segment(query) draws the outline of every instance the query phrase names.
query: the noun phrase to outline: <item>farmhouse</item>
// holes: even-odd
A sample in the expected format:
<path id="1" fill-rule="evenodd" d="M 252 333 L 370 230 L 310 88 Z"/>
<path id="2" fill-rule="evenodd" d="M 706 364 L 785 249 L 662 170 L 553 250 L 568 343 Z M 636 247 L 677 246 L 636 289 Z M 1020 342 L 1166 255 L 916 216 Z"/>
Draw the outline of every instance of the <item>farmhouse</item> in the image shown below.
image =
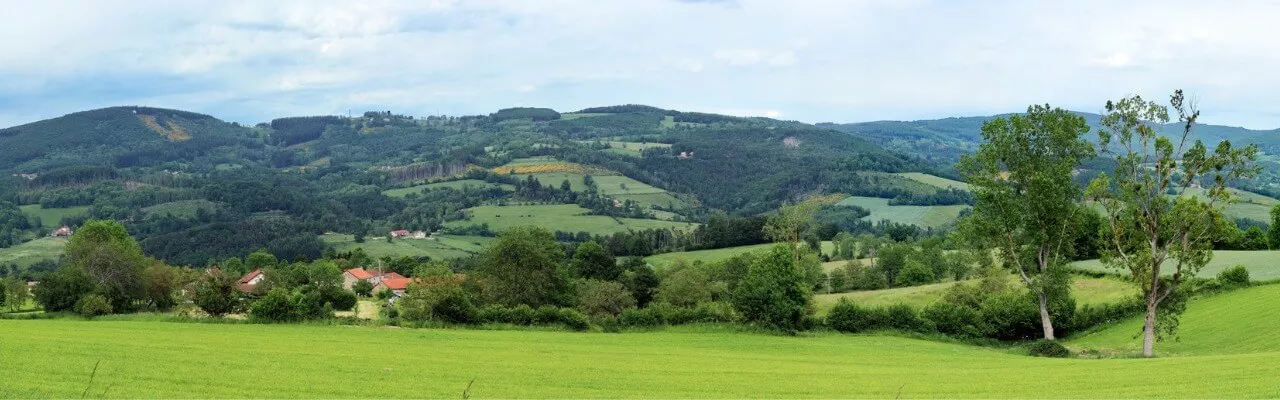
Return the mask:
<path id="1" fill-rule="evenodd" d="M 366 270 L 362 268 L 355 268 L 344 271 L 343 278 L 343 287 L 350 291 L 355 283 L 361 281 L 367 281 L 376 286 L 380 282 L 385 279 L 403 279 L 405 277 L 395 272 L 384 273 L 380 271 L 370 270 Z"/>
<path id="2" fill-rule="evenodd" d="M 265 279 L 265 275 L 262 269 L 256 269 L 243 277 L 237 281 L 237 288 L 244 293 L 252 293 L 257 286 L 259 284 Z"/>
<path id="3" fill-rule="evenodd" d="M 51 233 L 51 236 L 56 237 L 69 237 L 73 235 L 73 230 L 67 226 L 62 226 Z"/>
<path id="4" fill-rule="evenodd" d="M 413 279 L 402 277 L 397 278 L 384 278 L 374 286 L 373 293 L 376 293 L 387 290 L 391 291 L 394 297 L 398 297 L 403 296 L 408 285 Z"/>
<path id="5" fill-rule="evenodd" d="M 396 238 L 410 236 L 411 233 L 407 230 L 400 230 L 391 231 L 389 235 L 393 238 Z"/>

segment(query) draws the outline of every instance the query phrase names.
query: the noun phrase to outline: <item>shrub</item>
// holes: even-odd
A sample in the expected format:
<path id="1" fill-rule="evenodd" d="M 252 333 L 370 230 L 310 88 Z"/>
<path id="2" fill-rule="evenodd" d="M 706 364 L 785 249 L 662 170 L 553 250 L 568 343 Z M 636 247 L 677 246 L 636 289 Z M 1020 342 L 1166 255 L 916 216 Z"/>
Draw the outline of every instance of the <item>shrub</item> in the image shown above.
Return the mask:
<path id="1" fill-rule="evenodd" d="M 921 319 L 915 308 L 905 304 L 895 304 L 884 309 L 884 320 L 882 324 L 885 328 L 894 329 L 909 332 L 914 332 L 927 333 L 934 330 L 928 321 Z"/>
<path id="2" fill-rule="evenodd" d="M 636 307 L 636 300 L 632 295 L 622 284 L 617 282 L 588 279 L 580 282 L 578 292 L 579 306 L 584 313 L 594 316 L 599 316 L 603 315 L 616 316 L 625 310 Z"/>
<path id="3" fill-rule="evenodd" d="M 853 333 L 874 329 L 877 322 L 875 314 L 873 310 L 860 307 L 851 301 L 845 298 L 841 298 L 833 308 L 828 312 L 826 322 L 829 327 L 838 331 Z"/>
<path id="4" fill-rule="evenodd" d="M 560 318 L 560 308 L 548 305 L 544 305 L 536 309 L 533 315 L 532 322 L 534 324 L 550 324 L 559 322 Z"/>
<path id="5" fill-rule="evenodd" d="M 194 300 L 195 305 L 208 314 L 216 317 L 237 311 L 241 306 L 241 293 L 237 287 L 235 279 L 223 273 L 217 273 L 201 278 L 196 284 Z"/>
<path id="6" fill-rule="evenodd" d="M 369 297 L 371 294 L 373 286 L 369 281 L 365 280 L 361 280 L 352 285 L 352 289 L 358 296 Z"/>
<path id="7" fill-rule="evenodd" d="M 273 288 L 268 293 L 258 300 L 252 303 L 249 309 L 250 317 L 256 320 L 270 322 L 275 322 L 292 321 L 297 319 L 293 302 L 290 293 L 282 288 Z"/>
<path id="8" fill-rule="evenodd" d="M 89 294 L 81 297 L 75 304 L 75 311 L 82 316 L 90 318 L 97 316 L 110 314 L 112 311 L 112 306 L 105 296 L 97 294 Z"/>
<path id="9" fill-rule="evenodd" d="M 1067 330 L 1071 332 L 1081 332 L 1102 325 L 1117 322 L 1131 316 L 1142 313 L 1146 308 L 1141 298 L 1133 297 L 1116 303 L 1097 305 L 1084 305 L 1076 312 L 1071 320 Z"/>
<path id="10" fill-rule="evenodd" d="M 747 322 L 792 333 L 801 328 L 804 320 L 810 311 L 808 304 L 811 297 L 810 285 L 801 269 L 793 260 L 792 250 L 785 245 L 779 244 L 759 256 L 751 263 L 746 276 L 740 281 L 734 291 L 733 302 L 735 308 Z"/>
<path id="11" fill-rule="evenodd" d="M 981 336 L 982 332 L 980 328 L 981 324 L 978 313 L 975 309 L 946 301 L 938 301 L 922 309 L 921 317 L 931 323 L 938 332 L 959 337 L 974 337 Z"/>
<path id="12" fill-rule="evenodd" d="M 558 321 L 571 329 L 582 331 L 588 330 L 590 327 L 590 321 L 586 315 L 572 308 L 560 308 L 558 314 Z"/>
<path id="13" fill-rule="evenodd" d="M 1217 280 L 1226 288 L 1248 287 L 1250 283 L 1250 277 L 1248 269 L 1242 265 L 1238 265 L 1221 271 L 1217 276 Z"/>
<path id="14" fill-rule="evenodd" d="M 530 325 L 533 321 L 535 311 L 527 305 L 518 305 L 514 307 L 507 307 L 496 304 L 492 304 L 480 309 L 478 317 L 480 321 L 490 323 L 504 323 L 518 325 Z"/>
<path id="15" fill-rule="evenodd" d="M 642 327 L 653 327 L 662 325 L 665 323 L 660 313 L 656 311 L 657 303 L 649 307 L 641 309 L 631 309 L 625 310 L 618 316 L 618 323 L 623 326 Z"/>
<path id="16" fill-rule="evenodd" d="M 1029 299 L 1025 294 L 1014 291 L 1009 291 L 990 296 L 982 302 L 980 314 L 986 336 L 1003 340 L 1018 340 L 1034 338 L 1042 334 L 1039 318 L 1038 304 Z"/>
<path id="17" fill-rule="evenodd" d="M 355 292 L 343 289 L 340 287 L 327 287 L 321 291 L 324 302 L 330 303 L 334 310 L 347 311 L 354 309 L 358 302 L 358 298 Z"/>
<path id="18" fill-rule="evenodd" d="M 444 298 L 443 296 L 432 308 L 432 312 L 435 318 L 445 322 L 458 323 L 471 323 L 479 320 L 479 312 L 471 301 L 469 296 L 462 290 L 450 291 Z"/>
<path id="19" fill-rule="evenodd" d="M 915 260 L 909 260 L 897 276 L 895 282 L 895 287 L 903 287 L 923 285 L 935 282 L 935 273 L 930 267 L 919 261 Z"/>
<path id="20" fill-rule="evenodd" d="M 34 294 L 35 299 L 46 312 L 69 311 L 74 311 L 76 305 L 81 298 L 94 290 L 94 283 L 82 267 L 69 266 L 60 269 L 48 275 L 35 287 Z"/>
<path id="21" fill-rule="evenodd" d="M 1055 341 L 1045 340 L 1041 339 L 1034 342 L 1028 347 L 1029 355 L 1041 357 L 1064 358 L 1070 356 L 1070 351 L 1062 345 Z"/>

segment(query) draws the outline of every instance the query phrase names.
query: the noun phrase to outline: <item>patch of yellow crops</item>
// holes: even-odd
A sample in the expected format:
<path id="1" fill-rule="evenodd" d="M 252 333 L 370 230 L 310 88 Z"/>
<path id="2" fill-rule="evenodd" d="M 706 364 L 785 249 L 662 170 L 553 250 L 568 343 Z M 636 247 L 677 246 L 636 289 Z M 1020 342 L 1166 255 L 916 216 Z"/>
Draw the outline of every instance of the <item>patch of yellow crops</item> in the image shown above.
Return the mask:
<path id="1" fill-rule="evenodd" d="M 569 163 L 549 163 L 547 164 L 527 165 L 505 166 L 493 168 L 491 172 L 498 173 L 513 173 L 520 174 L 543 173 L 560 172 L 586 174 L 598 173 L 602 171 L 594 168 L 589 168 L 579 164 Z"/>

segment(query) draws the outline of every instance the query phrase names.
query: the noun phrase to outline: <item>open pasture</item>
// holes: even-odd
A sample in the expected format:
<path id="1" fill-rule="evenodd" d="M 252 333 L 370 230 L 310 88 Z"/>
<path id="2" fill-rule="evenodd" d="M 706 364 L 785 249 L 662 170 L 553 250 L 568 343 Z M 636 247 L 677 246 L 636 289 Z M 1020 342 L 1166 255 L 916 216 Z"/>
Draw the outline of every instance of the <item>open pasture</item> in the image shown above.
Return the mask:
<path id="1" fill-rule="evenodd" d="M 1275 397 L 1280 391 L 1280 352 L 1109 360 L 1032 358 L 1008 351 L 887 336 L 822 334 L 794 337 L 741 333 L 713 327 L 686 327 L 654 332 L 614 334 L 560 332 L 382 328 L 302 325 L 199 324 L 132 321 L 0 320 L 0 337 L 37 337 L 41 340 L 0 340 L 0 357 L 12 366 L 0 382 L 0 395 L 17 398 L 45 397 L 204 398 L 237 397 L 272 398 L 457 398 L 466 393 L 473 398 L 813 398 L 856 397 L 901 398 L 1045 398 L 1172 398 Z"/>
<path id="2" fill-rule="evenodd" d="M 1196 276 L 1204 278 L 1210 278 L 1214 277 L 1223 270 L 1241 264 L 1250 270 L 1250 279 L 1258 281 L 1280 279 L 1280 251 L 1242 251 L 1218 250 L 1213 252 L 1213 258 Z M 1127 274 L 1128 272 L 1107 267 L 1097 259 L 1076 262 L 1070 265 L 1074 268 L 1089 271 L 1114 273 L 1119 274 Z M 1173 274 L 1166 267 L 1165 274 Z"/>
<path id="3" fill-rule="evenodd" d="M 697 224 L 645 219 L 617 218 L 598 215 L 586 215 L 589 210 L 573 204 L 565 205 L 555 205 L 479 206 L 467 210 L 471 216 L 470 220 L 448 222 L 447 226 L 462 226 L 487 223 L 491 229 L 498 232 L 517 226 L 528 225 L 569 232 L 577 232 L 584 231 L 593 234 L 604 235 L 631 230 L 672 228 L 690 231 L 695 228 Z"/>
<path id="4" fill-rule="evenodd" d="M 964 205 L 932 206 L 888 205 L 889 199 L 855 196 L 842 200 L 838 205 L 852 205 L 868 209 L 872 214 L 862 219 L 874 222 L 882 220 L 887 220 L 898 223 L 914 225 L 925 227 L 938 227 L 953 223 L 958 219 L 960 212 L 969 207 Z"/>

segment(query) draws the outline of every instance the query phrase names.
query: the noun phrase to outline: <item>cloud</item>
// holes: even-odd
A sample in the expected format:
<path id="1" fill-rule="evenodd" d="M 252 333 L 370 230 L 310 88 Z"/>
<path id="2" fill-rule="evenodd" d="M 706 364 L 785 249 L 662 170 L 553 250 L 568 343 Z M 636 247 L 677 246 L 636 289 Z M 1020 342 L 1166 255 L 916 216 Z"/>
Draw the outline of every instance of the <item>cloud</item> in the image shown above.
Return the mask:
<path id="1" fill-rule="evenodd" d="M 495 0 L 408 2 L 390 0 L 170 1 L 157 0 L 95 1 L 50 0 L 23 4 L 20 11 L 0 14 L 0 37 L 21 39 L 0 41 L 0 127 L 97 107 L 134 103 L 188 109 L 248 123 L 289 115 L 308 115 L 377 109 L 423 115 L 432 113 L 479 114 L 514 105 L 543 106 L 564 110 L 610 104 L 641 103 L 699 111 L 738 110 L 740 115 L 776 115 L 810 122 L 930 118 L 1010 112 L 1044 102 L 1084 111 L 1097 111 L 1106 100 L 1134 93 L 1157 99 L 1179 87 L 1201 97 L 1205 121 L 1271 129 L 1280 126 L 1280 117 L 1267 106 L 1279 88 L 1280 28 L 1270 21 L 1280 10 L 1276 2 L 1237 2 L 1219 8 L 1188 0 L 1127 2 L 975 2 L 858 0 L 621 1 L 556 0 L 517 2 Z"/>

